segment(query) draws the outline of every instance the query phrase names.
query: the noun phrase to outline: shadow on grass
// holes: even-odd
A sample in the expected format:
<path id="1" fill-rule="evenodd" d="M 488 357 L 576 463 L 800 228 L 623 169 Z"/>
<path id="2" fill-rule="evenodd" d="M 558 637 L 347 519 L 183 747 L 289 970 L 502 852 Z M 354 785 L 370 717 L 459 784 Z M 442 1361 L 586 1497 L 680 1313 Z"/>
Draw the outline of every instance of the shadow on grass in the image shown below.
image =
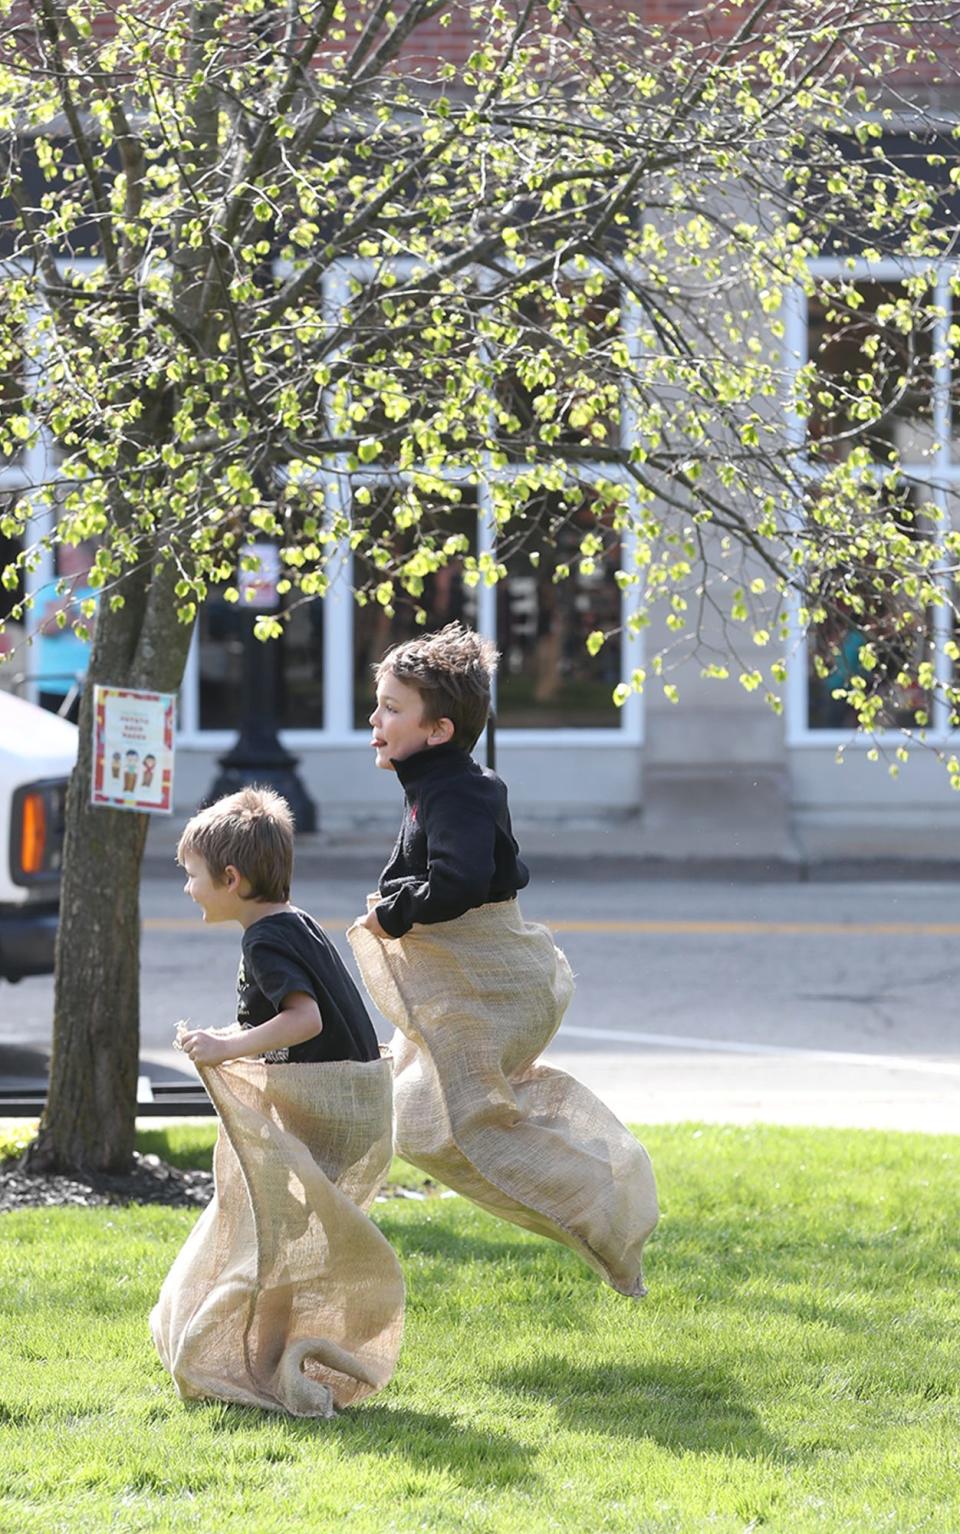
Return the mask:
<path id="1" fill-rule="evenodd" d="M 303 1446 L 319 1438 L 334 1439 L 342 1452 L 390 1459 L 400 1457 L 420 1469 L 449 1470 L 461 1482 L 475 1487 L 533 1485 L 539 1479 L 528 1466 L 534 1452 L 503 1433 L 484 1433 L 463 1425 L 452 1417 L 399 1406 L 364 1404 L 344 1410 L 333 1419 L 295 1418 L 261 1409 L 208 1401 L 186 1401 L 183 1407 L 206 1418 L 212 1431 L 227 1433 L 268 1432 L 271 1440 L 264 1457 L 273 1462 L 298 1460 Z"/>
<path id="2" fill-rule="evenodd" d="M 531 1485 L 539 1479 L 528 1465 L 534 1451 L 503 1433 L 483 1433 L 447 1416 L 404 1407 L 375 1404 L 361 1406 L 338 1417 L 334 1425 L 340 1447 L 350 1453 L 399 1454 L 421 1469 L 447 1469 L 461 1481 L 477 1487 Z"/>
<path id="3" fill-rule="evenodd" d="M 721 1374 L 668 1364 L 648 1367 L 575 1365 L 560 1357 L 544 1357 L 535 1364 L 490 1375 L 490 1383 L 504 1391 L 552 1403 L 560 1420 L 570 1428 L 617 1437 L 648 1439 L 676 1453 L 725 1453 L 745 1458 L 796 1461 L 796 1451 L 778 1443 L 761 1424 L 755 1412 L 742 1399 L 737 1382 Z"/>

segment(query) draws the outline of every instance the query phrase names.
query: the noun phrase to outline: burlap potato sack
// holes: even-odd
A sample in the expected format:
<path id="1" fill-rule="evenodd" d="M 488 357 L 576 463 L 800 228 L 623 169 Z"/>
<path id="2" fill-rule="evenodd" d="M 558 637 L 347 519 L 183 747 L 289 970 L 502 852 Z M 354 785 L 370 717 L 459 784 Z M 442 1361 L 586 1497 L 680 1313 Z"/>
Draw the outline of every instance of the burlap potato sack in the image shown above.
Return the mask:
<path id="1" fill-rule="evenodd" d="M 327 1417 L 383 1387 L 393 1374 L 400 1346 L 404 1303 L 403 1275 L 391 1247 L 365 1213 L 389 1168 L 392 1151 L 392 1065 L 387 1051 L 381 1061 L 277 1064 L 241 1059 L 199 1072 L 221 1120 L 214 1156 L 215 1193 L 169 1271 L 150 1319 L 155 1344 L 182 1397 L 208 1397 L 306 1416 Z"/>
<path id="2" fill-rule="evenodd" d="M 381 940 L 360 926 L 350 929 L 349 940 L 372 1002 L 399 1031 L 392 1040 L 397 1153 L 492 1213 L 571 1247 L 620 1293 L 643 1295 L 642 1249 L 659 1216 L 654 1178 L 647 1152 L 589 1089 L 565 1072 L 535 1062 L 557 1030 L 574 988 L 570 967 L 546 928 L 525 923 L 514 900 L 483 906 L 449 922 L 415 926 L 401 938 Z"/>

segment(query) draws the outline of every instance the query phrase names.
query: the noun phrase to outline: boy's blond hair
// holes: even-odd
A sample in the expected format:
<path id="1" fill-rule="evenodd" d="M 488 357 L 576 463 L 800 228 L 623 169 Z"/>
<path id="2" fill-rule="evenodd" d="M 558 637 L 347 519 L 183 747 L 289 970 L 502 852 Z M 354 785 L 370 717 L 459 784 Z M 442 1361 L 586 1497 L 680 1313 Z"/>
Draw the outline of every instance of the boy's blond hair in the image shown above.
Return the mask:
<path id="1" fill-rule="evenodd" d="M 387 652 L 375 668 L 375 679 L 378 683 L 388 672 L 414 689 L 421 695 L 424 721 L 434 722 L 448 717 L 454 725 L 452 743 L 466 750 L 472 749 L 484 728 L 490 711 L 492 680 L 496 670 L 498 654 L 492 642 L 455 621 L 434 633 L 402 642 Z"/>
<path id="2" fill-rule="evenodd" d="M 227 866 L 234 866 L 250 885 L 250 894 L 244 898 L 270 903 L 284 903 L 289 899 L 293 859 L 293 817 L 287 801 L 271 789 L 253 786 L 221 798 L 192 817 L 182 832 L 177 849 L 177 861 L 182 865 L 186 854 L 193 852 L 202 858 L 215 882 L 222 883 Z"/>

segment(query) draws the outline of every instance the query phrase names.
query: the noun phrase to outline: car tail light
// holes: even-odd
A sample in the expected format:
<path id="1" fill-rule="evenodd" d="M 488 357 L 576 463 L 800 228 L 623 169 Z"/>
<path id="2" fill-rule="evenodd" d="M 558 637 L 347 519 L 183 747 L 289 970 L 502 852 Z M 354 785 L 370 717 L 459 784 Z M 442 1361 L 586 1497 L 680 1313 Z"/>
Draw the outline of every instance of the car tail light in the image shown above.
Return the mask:
<path id="1" fill-rule="evenodd" d="M 66 779 L 36 781 L 15 790 L 12 800 L 9 851 L 10 872 L 14 883 L 44 890 L 56 888 L 60 876 L 65 825 Z"/>
<path id="2" fill-rule="evenodd" d="M 48 838 L 47 816 L 45 800 L 42 792 L 35 790 L 27 793 L 22 800 L 21 809 L 20 847 L 19 861 L 22 874 L 29 876 L 35 876 L 43 872 L 47 866 L 45 855 Z"/>

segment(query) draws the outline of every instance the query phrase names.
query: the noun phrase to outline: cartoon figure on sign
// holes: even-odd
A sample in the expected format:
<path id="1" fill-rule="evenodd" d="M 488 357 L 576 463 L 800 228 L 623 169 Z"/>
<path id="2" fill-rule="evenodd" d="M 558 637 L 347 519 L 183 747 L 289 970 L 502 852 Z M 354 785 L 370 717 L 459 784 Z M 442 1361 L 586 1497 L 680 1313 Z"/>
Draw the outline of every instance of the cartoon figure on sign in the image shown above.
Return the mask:
<path id="1" fill-rule="evenodd" d="M 136 787 L 139 758 L 139 753 L 132 749 L 127 751 L 126 755 L 123 780 L 123 789 L 125 793 L 132 793 Z"/>
<path id="2" fill-rule="evenodd" d="M 112 753 L 111 764 L 111 777 L 119 782 L 120 777 L 121 761 L 121 754 L 118 750 Z"/>
<path id="3" fill-rule="evenodd" d="M 156 764 L 156 757 L 152 754 L 148 754 L 143 758 L 142 771 L 142 787 L 147 788 L 152 785 Z"/>

